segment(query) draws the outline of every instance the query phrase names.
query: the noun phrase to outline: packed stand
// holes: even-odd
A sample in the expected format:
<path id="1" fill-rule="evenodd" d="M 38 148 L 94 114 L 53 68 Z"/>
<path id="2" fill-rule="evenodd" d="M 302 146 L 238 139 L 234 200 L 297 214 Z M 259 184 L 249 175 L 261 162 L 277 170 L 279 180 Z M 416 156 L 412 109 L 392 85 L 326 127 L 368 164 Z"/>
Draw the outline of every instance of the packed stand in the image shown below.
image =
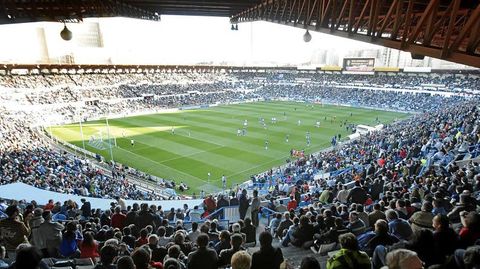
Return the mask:
<path id="1" fill-rule="evenodd" d="M 0 243 L 5 247 L 9 264 L 14 261 L 21 269 L 26 259 L 14 257 L 34 257 L 92 258 L 98 262 L 97 268 L 107 268 L 113 263 L 119 267 L 131 261 L 139 268 L 197 268 L 233 265 L 235 255 L 250 261 L 247 268 L 279 268 L 283 260 L 282 248 L 271 246 L 277 243 L 284 247 L 292 246 L 312 249 L 315 258 L 336 250 L 327 261 L 327 268 L 418 268 L 441 265 L 445 268 L 472 268 L 479 264 L 480 216 L 478 212 L 480 185 L 480 165 L 474 162 L 456 163 L 463 160 L 469 147 L 480 143 L 480 115 L 478 100 L 458 97 L 448 98 L 437 96 L 392 95 L 387 99 L 367 90 L 337 92 L 337 89 L 318 90 L 307 86 L 301 91 L 294 92 L 293 87 L 265 85 L 259 92 L 264 97 L 275 94 L 294 99 L 315 97 L 323 91 L 340 95 L 337 100 L 353 100 L 360 105 L 381 107 L 383 101 L 403 102 L 397 107 L 404 110 L 427 111 L 415 115 L 409 119 L 386 126 L 382 132 L 371 133 L 353 142 L 336 147 L 332 150 L 292 160 L 288 165 L 254 177 L 255 182 L 267 183 L 269 193 L 261 198 L 255 190 L 251 199 L 245 189 L 237 188 L 229 196 L 207 197 L 200 207 L 164 210 L 153 205 L 135 205 L 129 209 L 119 197 L 118 204 L 107 210 L 91 210 L 86 200 L 80 208 L 72 203 L 56 204 L 52 201 L 43 207 L 33 203 L 19 203 L 9 207 L 3 202 L 0 207 L 6 218 L 0 221 Z M 27 180 L 28 183 L 51 188 L 58 192 L 96 194 L 130 198 L 127 186 L 117 186 L 117 190 L 95 186 L 100 176 L 86 163 L 39 147 L 34 149 L 2 153 L 2 178 Z M 221 221 L 200 222 L 218 209 L 227 206 L 237 206 L 242 220 L 223 228 Z M 326 180 L 314 178 L 317 171 L 331 172 L 347 171 Z M 259 233 L 262 213 L 273 216 L 268 224 L 267 231 Z M 260 249 L 251 255 L 240 251 L 260 244 Z M 63 215 L 63 225 L 54 221 L 53 215 Z M 66 179 L 81 178 L 78 185 Z M 184 222 L 193 221 L 191 229 Z M 51 232 L 40 232 L 43 227 Z M 249 206 L 251 214 L 247 216 Z"/>

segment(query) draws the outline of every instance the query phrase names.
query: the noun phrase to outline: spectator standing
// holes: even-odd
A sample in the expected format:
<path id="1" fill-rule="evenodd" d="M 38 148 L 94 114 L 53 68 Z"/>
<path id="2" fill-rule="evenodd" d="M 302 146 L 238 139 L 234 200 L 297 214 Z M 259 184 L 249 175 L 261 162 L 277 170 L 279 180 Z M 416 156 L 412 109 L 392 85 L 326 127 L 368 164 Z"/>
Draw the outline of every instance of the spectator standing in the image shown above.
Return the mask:
<path id="1" fill-rule="evenodd" d="M 53 199 L 49 199 L 47 204 L 45 205 L 43 209 L 46 210 L 47 210 L 51 211 L 54 207 L 54 201 Z"/>
<path id="2" fill-rule="evenodd" d="M 204 204 L 205 208 L 208 213 L 209 214 L 213 213 L 217 208 L 217 205 L 212 195 L 208 195 L 207 198 L 204 199 Z"/>
<path id="3" fill-rule="evenodd" d="M 253 193 L 253 197 L 251 205 L 251 218 L 253 226 L 258 227 L 259 223 L 259 219 L 258 216 L 260 208 L 260 199 L 258 196 L 258 190 L 254 190 Z"/>
<path id="4" fill-rule="evenodd" d="M 245 189 L 243 189 L 240 196 L 239 201 L 239 209 L 240 219 L 244 220 L 249 206 L 249 200 L 247 196 L 247 190 Z"/>
<path id="5" fill-rule="evenodd" d="M 43 211 L 44 210 L 40 208 L 36 208 L 34 211 L 33 216 L 30 222 L 31 234 L 30 242 L 35 246 L 40 249 L 39 246 L 41 243 L 41 235 L 38 230 L 39 226 L 44 222 L 44 218 L 42 217 Z"/>
<path id="6" fill-rule="evenodd" d="M 155 225 L 154 218 L 153 214 L 149 211 L 149 208 L 147 203 L 142 203 L 141 205 L 141 209 L 138 214 L 135 221 L 135 225 L 138 230 L 140 230 L 144 228 L 149 225 L 151 225 L 155 230 Z"/>
<path id="7" fill-rule="evenodd" d="M 340 190 L 338 191 L 336 199 L 340 202 L 340 203 L 345 204 L 347 203 L 347 199 L 349 192 L 346 186 L 342 184 L 343 185 L 338 185 L 340 186 Z"/>
<path id="8" fill-rule="evenodd" d="M 287 210 L 289 211 L 293 209 L 294 210 L 296 209 L 298 204 L 296 198 L 295 200 L 294 196 L 290 196 L 290 200 L 287 205 Z"/>
<path id="9" fill-rule="evenodd" d="M 115 196 L 115 200 L 117 201 L 118 206 L 120 206 L 122 212 L 126 212 L 127 210 L 127 208 L 125 200 L 120 197 L 121 196 L 117 196 L 116 198 Z"/>
<path id="10" fill-rule="evenodd" d="M 434 229 L 433 238 L 434 246 L 434 250 L 437 255 L 436 256 L 438 263 L 443 263 L 445 258 L 450 255 L 454 252 L 458 245 L 458 236 L 455 232 L 449 225 L 449 220 L 447 216 L 442 215 L 438 215 L 433 218 L 433 223 L 432 225 Z"/>
<path id="11" fill-rule="evenodd" d="M 351 189 L 347 197 L 347 201 L 350 202 L 364 205 L 368 197 L 366 192 L 365 189 L 362 188 L 361 185 L 360 181 L 355 181 L 355 187 Z"/>
<path id="12" fill-rule="evenodd" d="M 466 211 L 460 213 L 461 218 L 463 227 L 460 229 L 459 233 L 460 247 L 464 248 L 464 249 L 471 245 L 475 244 L 476 241 L 480 239 L 480 214 L 474 211 L 470 212 L 464 212 Z"/>
<path id="13" fill-rule="evenodd" d="M 81 198 L 82 205 L 80 209 L 81 213 L 81 218 L 85 220 L 90 218 L 91 216 L 91 206 L 90 202 L 85 199 L 86 198 Z"/>
<path id="14" fill-rule="evenodd" d="M 126 215 L 125 225 L 129 226 L 127 225 L 135 224 L 136 220 L 138 216 L 138 213 L 139 207 L 138 203 L 134 203 L 131 209 Z"/>

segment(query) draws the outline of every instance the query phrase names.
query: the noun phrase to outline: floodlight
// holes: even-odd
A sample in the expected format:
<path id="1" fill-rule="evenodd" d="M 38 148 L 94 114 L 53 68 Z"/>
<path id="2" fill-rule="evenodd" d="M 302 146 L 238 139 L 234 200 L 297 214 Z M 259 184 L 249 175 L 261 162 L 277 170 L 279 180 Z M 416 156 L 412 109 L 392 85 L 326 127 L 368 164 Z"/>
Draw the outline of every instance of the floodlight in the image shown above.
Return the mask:
<path id="1" fill-rule="evenodd" d="M 307 43 L 311 41 L 312 37 L 308 30 L 308 28 L 303 36 L 304 43 L 305 42 Z"/>
<path id="2" fill-rule="evenodd" d="M 72 32 L 67 28 L 66 24 L 64 24 L 64 28 L 63 29 L 60 33 L 61 38 L 66 41 L 70 41 L 72 38 Z"/>

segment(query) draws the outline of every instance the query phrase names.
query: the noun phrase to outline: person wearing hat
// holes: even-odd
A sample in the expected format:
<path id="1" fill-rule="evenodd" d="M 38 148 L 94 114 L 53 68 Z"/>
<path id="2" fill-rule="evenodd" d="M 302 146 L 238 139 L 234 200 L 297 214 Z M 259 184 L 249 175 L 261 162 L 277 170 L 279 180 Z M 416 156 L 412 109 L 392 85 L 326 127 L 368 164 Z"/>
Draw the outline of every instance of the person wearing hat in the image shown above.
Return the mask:
<path id="1" fill-rule="evenodd" d="M 58 249 L 61 243 L 62 239 L 62 232 L 65 226 L 61 224 L 52 220 L 52 215 L 51 211 L 47 210 L 42 213 L 44 221 L 38 228 L 38 234 L 40 235 L 38 248 L 42 251 L 45 257 L 58 257 Z"/>
<path id="2" fill-rule="evenodd" d="M 464 211 L 471 212 L 469 211 L 474 211 L 476 210 L 476 206 L 472 202 L 472 198 L 469 192 L 462 192 L 459 197 L 459 201 L 451 211 L 449 212 L 447 216 L 451 223 L 459 225 L 461 222 L 460 216 L 460 212 Z"/>
<path id="3" fill-rule="evenodd" d="M 431 202 L 425 201 L 422 205 L 421 211 L 416 212 L 410 217 L 409 221 L 411 225 L 411 227 L 414 233 L 422 229 L 428 229 L 432 230 L 433 229 L 432 225 L 432 221 L 434 216 L 432 213 L 433 207 Z"/>

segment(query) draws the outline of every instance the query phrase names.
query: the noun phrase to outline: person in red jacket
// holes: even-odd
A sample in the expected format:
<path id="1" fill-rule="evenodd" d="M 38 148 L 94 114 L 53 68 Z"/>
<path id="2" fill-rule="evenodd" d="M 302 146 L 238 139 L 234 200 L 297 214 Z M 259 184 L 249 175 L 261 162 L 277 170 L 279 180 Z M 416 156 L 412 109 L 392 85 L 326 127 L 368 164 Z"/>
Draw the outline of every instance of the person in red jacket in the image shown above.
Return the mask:
<path id="1" fill-rule="evenodd" d="M 148 232 L 147 228 L 142 228 L 140 232 L 140 236 L 135 242 L 135 247 L 140 247 L 146 244 L 148 244 Z"/>
<path id="2" fill-rule="evenodd" d="M 204 204 L 208 213 L 213 213 L 216 209 L 217 206 L 215 201 L 212 196 L 213 195 L 208 195 L 206 199 L 204 200 Z"/>
<path id="3" fill-rule="evenodd" d="M 80 245 L 80 250 L 81 254 L 80 258 L 90 258 L 95 259 L 95 258 L 100 256 L 98 252 L 98 244 L 95 239 L 94 241 L 93 233 L 91 232 L 86 232 L 84 236 L 84 238 Z"/>
<path id="4" fill-rule="evenodd" d="M 118 228 L 121 230 L 124 228 L 126 219 L 126 215 L 122 213 L 121 212 L 121 208 L 122 207 L 118 206 L 115 209 L 115 213 L 112 215 L 111 220 L 111 226 L 114 228 Z"/>
<path id="5" fill-rule="evenodd" d="M 44 211 L 48 211 L 46 210 L 51 211 L 54 207 L 54 203 L 53 199 L 50 199 L 46 205 L 44 207 Z"/>
<path id="6" fill-rule="evenodd" d="M 289 212 L 292 208 L 294 211 L 297 207 L 297 202 L 292 195 L 291 197 L 290 195 L 290 200 L 287 205 L 287 209 Z"/>

